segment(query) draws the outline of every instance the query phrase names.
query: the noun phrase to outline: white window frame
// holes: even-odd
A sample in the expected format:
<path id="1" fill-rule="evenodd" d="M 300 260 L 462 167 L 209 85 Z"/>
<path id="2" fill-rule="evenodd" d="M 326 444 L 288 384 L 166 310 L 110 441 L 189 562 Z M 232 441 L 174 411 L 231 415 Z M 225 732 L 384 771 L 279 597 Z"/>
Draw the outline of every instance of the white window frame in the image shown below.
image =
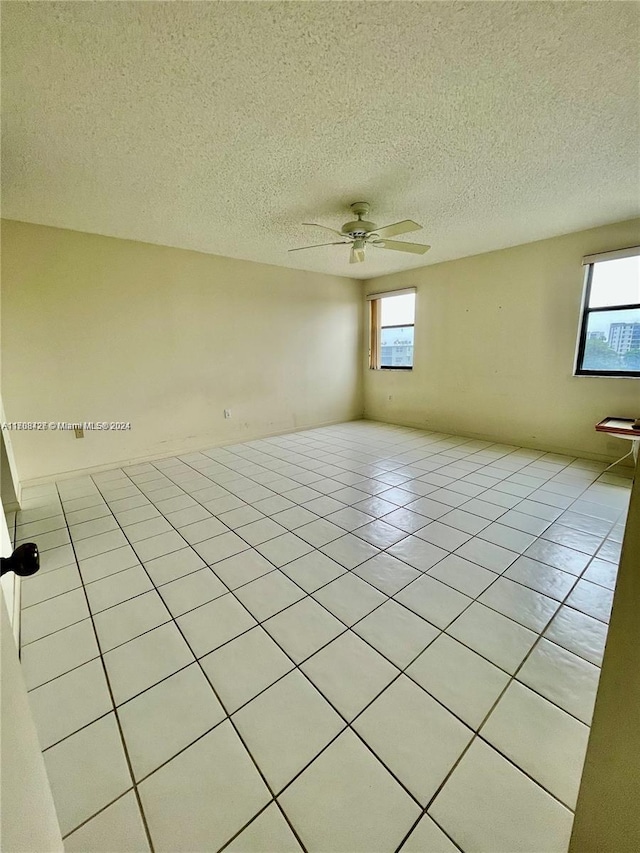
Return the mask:
<path id="1" fill-rule="evenodd" d="M 417 288 L 412 287 L 397 290 L 368 294 L 365 298 L 369 304 L 369 333 L 370 337 L 369 358 L 369 368 L 373 370 L 412 371 L 415 363 L 415 309 L 414 312 L 414 322 L 410 324 L 404 324 L 400 326 L 381 326 L 381 299 L 411 294 L 417 295 Z M 414 339 L 412 365 L 381 365 L 381 334 L 382 328 L 408 328 L 413 326 L 414 332 Z M 378 302 L 378 309 L 374 310 L 374 302 Z"/>
<path id="2" fill-rule="evenodd" d="M 584 257 L 582 262 L 585 267 L 585 278 L 578 336 L 574 365 L 574 375 L 579 377 L 586 376 L 622 378 L 640 378 L 640 370 L 625 371 L 619 370 L 608 371 L 583 369 L 582 365 L 587 338 L 588 321 L 591 314 L 605 311 L 611 312 L 634 309 L 640 309 L 640 303 L 634 303 L 606 306 L 595 308 L 589 308 L 589 302 L 594 266 L 600 262 L 623 258 L 640 256 L 640 246 L 633 246 L 603 253 L 593 254 Z"/>

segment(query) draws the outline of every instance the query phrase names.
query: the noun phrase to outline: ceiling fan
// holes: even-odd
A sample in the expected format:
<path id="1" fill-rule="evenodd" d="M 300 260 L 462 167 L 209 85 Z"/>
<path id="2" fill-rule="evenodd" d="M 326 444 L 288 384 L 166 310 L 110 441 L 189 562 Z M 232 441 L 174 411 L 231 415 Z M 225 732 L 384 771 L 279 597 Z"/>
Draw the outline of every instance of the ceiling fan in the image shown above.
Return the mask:
<path id="1" fill-rule="evenodd" d="M 378 248 L 417 254 L 424 254 L 430 249 L 429 245 L 386 239 L 421 229 L 421 225 L 411 220 L 405 220 L 381 227 L 362 218 L 369 214 L 370 206 L 367 202 L 358 202 L 350 205 L 352 212 L 358 218 L 344 224 L 340 231 L 317 223 L 301 223 L 303 224 L 321 228 L 341 237 L 340 241 L 290 249 L 289 253 L 329 245 L 351 244 L 350 263 L 356 263 L 365 261 L 365 247 L 369 245 Z"/>

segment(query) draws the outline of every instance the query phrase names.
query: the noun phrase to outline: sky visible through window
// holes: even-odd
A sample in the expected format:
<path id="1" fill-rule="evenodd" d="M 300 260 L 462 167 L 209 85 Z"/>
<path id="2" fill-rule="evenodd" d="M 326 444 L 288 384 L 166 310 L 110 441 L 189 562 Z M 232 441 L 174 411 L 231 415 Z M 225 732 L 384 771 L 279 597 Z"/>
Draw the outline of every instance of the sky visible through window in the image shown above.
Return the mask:
<path id="1" fill-rule="evenodd" d="M 640 303 L 640 256 L 599 262 L 594 265 L 589 304 L 589 308 L 602 307 L 635 303 Z M 604 313 L 599 319 L 597 314 L 591 316 L 590 329 L 607 332 L 611 321 L 608 314 Z M 616 322 L 633 322 L 638 320 L 637 312 L 630 310 L 618 313 Z"/>
<path id="2" fill-rule="evenodd" d="M 411 325 L 414 323 L 415 303 L 415 293 L 391 297 L 386 297 L 381 300 L 382 304 L 381 321 L 381 326 L 404 325 Z"/>

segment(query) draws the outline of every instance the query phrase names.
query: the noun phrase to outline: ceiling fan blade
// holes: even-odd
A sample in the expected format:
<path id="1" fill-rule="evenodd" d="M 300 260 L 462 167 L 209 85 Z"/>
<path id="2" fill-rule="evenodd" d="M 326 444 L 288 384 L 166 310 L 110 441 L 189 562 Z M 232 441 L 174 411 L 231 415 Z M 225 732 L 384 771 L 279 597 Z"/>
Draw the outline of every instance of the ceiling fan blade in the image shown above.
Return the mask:
<path id="1" fill-rule="evenodd" d="M 363 248 L 358 248 L 354 245 L 352 245 L 349 263 L 355 263 L 364 262 L 365 258 Z"/>
<path id="2" fill-rule="evenodd" d="M 390 240 L 380 240 L 371 243 L 373 245 L 379 248 L 418 254 L 424 254 L 431 248 L 429 245 Z"/>
<path id="3" fill-rule="evenodd" d="M 328 243 L 323 244 L 319 244 L 291 249 L 288 250 L 288 252 L 294 252 L 307 249 L 320 247 L 325 246 L 344 244 L 348 244 L 348 241 L 339 241 Z"/>
<path id="4" fill-rule="evenodd" d="M 383 238 L 390 237 L 403 234 L 422 229 L 422 226 L 411 220 L 405 220 L 385 226 L 376 229 L 374 233 Z"/>
<path id="5" fill-rule="evenodd" d="M 301 225 L 318 227 L 328 231 L 339 236 L 344 237 L 344 236 L 341 232 L 329 227 L 316 223 L 306 223 L 306 222 Z"/>

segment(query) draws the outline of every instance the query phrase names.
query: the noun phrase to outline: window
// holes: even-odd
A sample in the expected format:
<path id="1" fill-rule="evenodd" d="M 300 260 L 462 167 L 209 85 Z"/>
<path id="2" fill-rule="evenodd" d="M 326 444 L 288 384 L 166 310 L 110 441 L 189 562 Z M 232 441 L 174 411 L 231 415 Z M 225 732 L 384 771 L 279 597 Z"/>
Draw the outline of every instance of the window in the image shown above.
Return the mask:
<path id="1" fill-rule="evenodd" d="M 370 302 L 370 369 L 413 369 L 414 337 L 415 289 L 378 294 L 367 297 Z"/>
<path id="2" fill-rule="evenodd" d="M 580 375 L 640 377 L 640 246 L 599 255 L 588 256 L 582 261 L 587 268 L 585 289 L 575 373 Z"/>

